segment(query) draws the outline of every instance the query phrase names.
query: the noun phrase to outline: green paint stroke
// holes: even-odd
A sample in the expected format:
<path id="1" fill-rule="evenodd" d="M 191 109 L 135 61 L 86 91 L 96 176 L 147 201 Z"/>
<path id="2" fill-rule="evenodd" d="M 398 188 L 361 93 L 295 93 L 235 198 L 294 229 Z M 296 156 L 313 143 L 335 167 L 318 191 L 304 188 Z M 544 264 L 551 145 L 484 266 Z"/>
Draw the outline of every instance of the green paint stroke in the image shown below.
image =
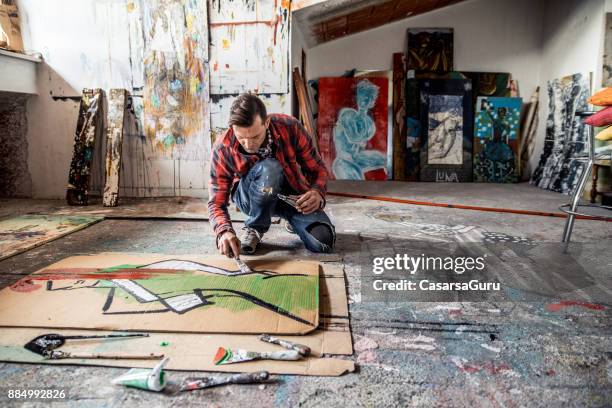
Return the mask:
<path id="1" fill-rule="evenodd" d="M 192 271 L 169 271 L 169 274 L 161 274 L 145 279 L 132 279 L 151 292 L 163 298 L 167 298 L 190 293 L 197 289 L 211 289 L 210 291 L 204 290 L 204 296 L 213 295 L 210 299 L 214 307 L 220 307 L 233 312 L 240 312 L 259 307 L 250 301 L 216 289 L 228 289 L 243 292 L 249 294 L 292 313 L 297 315 L 306 310 L 310 311 L 319 308 L 319 293 L 318 276 L 301 276 L 279 275 L 265 279 L 264 275 L 254 274 L 230 276 L 196 274 Z M 103 269 L 96 272 L 102 274 L 115 272 L 119 270 L 140 268 L 144 265 L 123 264 Z M 122 289 L 116 288 L 115 298 L 120 298 L 129 303 L 138 303 L 137 299 Z M 109 281 L 104 280 L 105 284 L 99 286 L 96 291 L 105 290 L 114 285 Z"/>
<path id="2" fill-rule="evenodd" d="M 192 275 L 177 274 L 170 276 L 162 276 L 135 281 L 153 293 L 163 293 L 164 298 L 175 296 L 182 294 L 191 293 L 196 289 L 228 289 L 247 293 L 269 303 L 295 314 L 305 310 L 314 310 L 318 308 L 318 276 L 289 276 L 279 275 L 275 277 L 266 279 L 261 275 L 218 276 L 204 275 Z M 249 301 L 222 291 L 205 291 L 204 295 L 216 295 L 209 299 L 216 305 L 234 312 L 239 312 L 260 307 Z"/>
<path id="3" fill-rule="evenodd" d="M 173 146 L 175 143 L 175 139 L 174 135 L 170 134 L 164 138 L 163 143 L 165 148 L 169 148 Z"/>

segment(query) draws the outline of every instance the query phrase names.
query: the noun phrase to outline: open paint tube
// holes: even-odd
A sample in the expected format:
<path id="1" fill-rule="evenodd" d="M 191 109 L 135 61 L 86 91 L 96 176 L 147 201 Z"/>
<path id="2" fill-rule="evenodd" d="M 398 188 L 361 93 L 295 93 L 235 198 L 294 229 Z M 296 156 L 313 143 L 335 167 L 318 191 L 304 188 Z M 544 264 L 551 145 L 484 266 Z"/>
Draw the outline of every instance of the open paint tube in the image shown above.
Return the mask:
<path id="1" fill-rule="evenodd" d="M 153 369 L 145 369 L 135 368 L 131 369 L 124 374 L 116 378 L 111 381 L 113 384 L 153 391 L 159 392 L 165 388 L 166 382 L 165 373 L 163 369 L 169 358 L 163 358 Z"/>

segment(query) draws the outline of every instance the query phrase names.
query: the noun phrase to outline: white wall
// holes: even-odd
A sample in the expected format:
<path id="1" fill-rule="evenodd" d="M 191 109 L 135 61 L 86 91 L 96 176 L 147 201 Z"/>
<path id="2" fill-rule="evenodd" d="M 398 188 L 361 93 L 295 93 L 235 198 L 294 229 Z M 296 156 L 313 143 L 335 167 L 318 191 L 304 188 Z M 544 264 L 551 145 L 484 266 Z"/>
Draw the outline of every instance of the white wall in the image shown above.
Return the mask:
<path id="1" fill-rule="evenodd" d="M 65 194 L 76 126 L 79 103 L 75 101 L 54 101 L 51 96 L 79 96 L 83 88 L 102 88 L 107 92 L 112 88 L 124 88 L 130 91 L 143 85 L 143 66 L 142 55 L 134 57 L 130 44 L 137 33 L 131 33 L 134 8 L 133 4 L 151 0 L 17 0 L 22 20 L 22 30 L 26 50 L 40 52 L 45 60 L 37 69 L 38 96 L 33 96 L 28 103 L 28 162 L 33 184 L 33 198 L 64 198 Z M 120 176 L 120 196 L 151 196 L 176 195 L 203 196 L 207 194 L 208 169 L 208 151 L 199 159 L 187 159 L 162 153 L 140 132 L 134 131 L 125 136 L 123 162 L 128 168 Z M 216 96 L 205 115 L 212 129 L 226 127 L 229 105 L 234 96 Z M 287 93 L 265 95 L 264 99 L 271 112 L 291 113 L 291 98 Z M 286 33 L 279 31 L 279 38 L 285 38 Z M 208 0 L 196 0 L 206 5 Z M 282 62 L 288 70 L 288 60 Z M 209 138 L 209 134 L 202 134 L 201 138 Z"/>
<path id="2" fill-rule="evenodd" d="M 452 27 L 454 31 L 454 70 L 470 71 L 508 72 L 518 81 L 520 94 L 524 101 L 528 102 L 537 85 L 541 85 L 542 42 L 545 0 L 472 0 L 437 10 L 427 14 L 413 17 L 316 46 L 307 52 L 307 72 L 309 79 L 325 76 L 337 76 L 352 68 L 384 70 L 392 69 L 392 54 L 396 52 L 404 52 L 406 47 L 406 29 L 414 27 Z M 533 160 L 537 161 L 540 153 L 538 149 Z"/>
<path id="3" fill-rule="evenodd" d="M 406 29 L 412 27 L 454 27 L 454 69 L 468 71 L 509 72 L 518 80 L 522 96 L 528 99 L 538 82 L 541 38 L 542 8 L 541 1 L 525 0 L 472 0 L 422 15 L 409 18 L 377 28 L 359 33 L 313 47 L 307 52 L 307 73 L 309 79 L 325 76 L 336 76 L 352 68 L 362 69 L 387 70 L 392 69 L 392 53 L 405 51 L 406 43 Z"/>
<path id="4" fill-rule="evenodd" d="M 128 37 L 127 15 L 124 2 L 102 2 L 75 0 L 64 0 L 61 7 L 45 0 L 21 0 L 17 3 L 20 11 L 25 49 L 42 53 L 44 60 L 38 67 L 37 80 L 38 96 L 30 98 L 28 105 L 28 159 L 33 185 L 32 195 L 36 198 L 63 198 L 65 194 L 71 157 L 79 103 L 74 101 L 53 101 L 51 95 L 79 96 L 83 88 L 132 88 L 129 67 L 129 51 L 127 41 L 120 40 Z M 111 30 L 111 22 L 116 23 Z"/>
<path id="5" fill-rule="evenodd" d="M 548 105 L 546 86 L 548 80 L 579 72 L 593 72 L 595 89 L 601 87 L 601 60 L 603 51 L 604 9 L 612 12 L 612 0 L 471 0 L 422 15 L 413 17 L 316 46 L 307 51 L 307 75 L 309 79 L 325 76 L 337 76 L 352 68 L 363 69 L 388 70 L 392 68 L 392 53 L 405 51 L 406 29 L 410 27 L 454 27 L 454 69 L 468 71 L 510 72 L 518 81 L 521 98 L 527 103 L 536 87 L 540 85 L 540 107 L 539 124 L 534 153 L 530 160 L 531 168 L 536 166 L 542 150 Z"/>

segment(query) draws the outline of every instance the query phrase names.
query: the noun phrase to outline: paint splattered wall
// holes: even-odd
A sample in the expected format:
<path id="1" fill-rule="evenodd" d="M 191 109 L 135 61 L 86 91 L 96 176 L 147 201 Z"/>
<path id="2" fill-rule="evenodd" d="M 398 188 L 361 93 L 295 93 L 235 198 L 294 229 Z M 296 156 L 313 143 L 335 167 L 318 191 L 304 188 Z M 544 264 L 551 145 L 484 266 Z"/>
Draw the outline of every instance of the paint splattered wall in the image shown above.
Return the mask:
<path id="1" fill-rule="evenodd" d="M 229 116 L 229 109 L 232 101 L 237 94 L 248 91 L 257 93 L 263 100 L 269 112 L 291 113 L 291 102 L 288 75 L 289 69 L 290 29 L 290 1 L 284 0 L 209 0 L 210 20 L 210 40 L 211 124 L 213 140 L 226 129 Z"/>
<path id="2" fill-rule="evenodd" d="M 53 99 L 53 96 L 78 96 L 83 88 L 124 88 L 134 94 L 132 106 L 134 119 L 126 123 L 119 196 L 206 195 L 211 137 L 210 130 L 226 126 L 230 99 L 241 90 L 259 90 L 271 111 L 287 113 L 291 112 L 288 94 L 289 1 L 266 0 L 62 0 L 62 5 L 46 0 L 17 0 L 22 16 L 22 28 L 26 49 L 42 52 L 44 60 L 37 73 L 38 95 L 28 103 L 29 166 L 35 197 L 64 198 L 78 108 L 78 101 Z M 227 95 L 217 95 L 211 100 L 212 83 L 222 79 L 208 72 L 214 57 L 218 66 L 227 64 L 232 71 Z M 219 53 L 215 46 L 218 33 L 229 40 L 229 48 Z M 211 27 L 210 42 L 208 14 L 220 26 Z M 259 37 L 257 47 L 244 38 Z"/>
<path id="3" fill-rule="evenodd" d="M 211 94 L 234 94 L 247 91 L 266 94 L 273 93 L 284 94 L 288 92 L 289 24 L 289 12 L 290 2 L 286 0 L 210 0 L 211 66 Z"/>

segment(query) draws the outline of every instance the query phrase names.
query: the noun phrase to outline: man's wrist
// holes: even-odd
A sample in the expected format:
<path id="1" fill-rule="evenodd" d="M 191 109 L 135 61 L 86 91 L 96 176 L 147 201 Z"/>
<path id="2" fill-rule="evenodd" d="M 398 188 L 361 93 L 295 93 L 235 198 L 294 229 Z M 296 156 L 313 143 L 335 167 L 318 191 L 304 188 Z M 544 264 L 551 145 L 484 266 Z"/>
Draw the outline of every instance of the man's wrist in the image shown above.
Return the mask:
<path id="1" fill-rule="evenodd" d="M 235 235 L 235 232 L 233 228 L 229 227 L 229 228 L 224 229 L 219 232 L 216 237 L 216 241 L 217 249 L 219 246 L 219 241 L 224 234 L 228 232 L 230 232 Z"/>

